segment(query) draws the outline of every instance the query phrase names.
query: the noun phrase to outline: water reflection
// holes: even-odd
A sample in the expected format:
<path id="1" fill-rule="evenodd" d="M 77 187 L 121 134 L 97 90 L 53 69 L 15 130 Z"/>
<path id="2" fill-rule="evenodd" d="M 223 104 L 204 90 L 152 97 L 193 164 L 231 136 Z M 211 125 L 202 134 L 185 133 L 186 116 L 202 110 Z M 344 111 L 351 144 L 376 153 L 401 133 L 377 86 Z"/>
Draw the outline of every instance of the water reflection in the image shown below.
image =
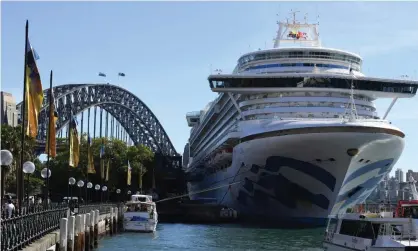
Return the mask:
<path id="1" fill-rule="evenodd" d="M 152 234 L 130 233 L 125 233 L 112 237 L 107 237 L 99 241 L 99 251 L 124 250 L 124 251 L 137 250 L 220 250 L 300 250 L 317 251 L 321 250 L 321 242 L 323 235 L 324 228 L 312 229 L 300 229 L 296 230 L 276 229 L 245 227 L 238 225 L 221 225 L 165 224 L 159 224 L 157 228 L 157 232 Z"/>

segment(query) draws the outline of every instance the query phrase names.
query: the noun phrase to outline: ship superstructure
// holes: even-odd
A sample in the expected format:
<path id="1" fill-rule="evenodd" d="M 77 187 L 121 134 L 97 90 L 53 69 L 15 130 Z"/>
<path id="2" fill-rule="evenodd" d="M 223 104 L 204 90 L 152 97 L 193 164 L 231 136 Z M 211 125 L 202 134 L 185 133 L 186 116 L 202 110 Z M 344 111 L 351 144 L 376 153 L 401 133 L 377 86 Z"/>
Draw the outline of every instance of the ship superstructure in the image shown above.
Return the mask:
<path id="1" fill-rule="evenodd" d="M 191 199 L 226 205 L 251 218 L 265 217 L 269 220 L 298 222 L 310 225 L 323 224 L 330 211 L 342 210 L 366 198 L 385 174 L 389 172 L 400 156 L 404 146 L 404 133 L 385 119 L 395 102 L 400 98 L 412 98 L 417 92 L 417 81 L 365 77 L 361 70 L 363 60 L 359 55 L 340 50 L 321 47 L 317 24 L 298 23 L 293 12 L 293 22 L 278 22 L 279 27 L 273 48 L 251 52 L 241 56 L 232 74 L 212 74 L 208 79 L 211 90 L 220 94 L 201 111 L 186 114 L 187 122 L 192 129 L 185 153 L 184 167 L 188 175 Z M 393 102 L 382 118 L 378 116 L 374 102 L 377 98 L 392 98 Z M 206 193 L 198 193 L 206 189 Z"/>

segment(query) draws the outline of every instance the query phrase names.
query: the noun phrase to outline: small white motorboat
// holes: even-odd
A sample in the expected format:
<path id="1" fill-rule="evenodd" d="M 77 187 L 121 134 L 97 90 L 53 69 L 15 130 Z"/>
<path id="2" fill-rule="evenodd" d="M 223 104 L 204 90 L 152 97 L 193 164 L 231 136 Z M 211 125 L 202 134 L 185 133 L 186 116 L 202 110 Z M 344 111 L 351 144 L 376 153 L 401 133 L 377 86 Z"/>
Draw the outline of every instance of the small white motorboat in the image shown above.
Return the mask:
<path id="1" fill-rule="evenodd" d="M 409 183 L 410 183 L 413 200 L 399 200 L 395 212 L 381 212 L 378 214 L 370 214 L 348 213 L 329 217 L 329 221 L 327 226 L 323 243 L 324 249 L 330 251 L 356 250 L 359 251 L 418 251 L 418 195 L 414 181 L 411 177 Z"/>
<path id="2" fill-rule="evenodd" d="M 152 232 L 156 231 L 156 227 L 158 222 L 158 216 L 155 202 L 152 201 L 152 195 L 147 195 L 136 194 L 131 196 L 131 201 L 126 202 L 125 206 L 124 217 L 124 231 L 148 232 Z"/>

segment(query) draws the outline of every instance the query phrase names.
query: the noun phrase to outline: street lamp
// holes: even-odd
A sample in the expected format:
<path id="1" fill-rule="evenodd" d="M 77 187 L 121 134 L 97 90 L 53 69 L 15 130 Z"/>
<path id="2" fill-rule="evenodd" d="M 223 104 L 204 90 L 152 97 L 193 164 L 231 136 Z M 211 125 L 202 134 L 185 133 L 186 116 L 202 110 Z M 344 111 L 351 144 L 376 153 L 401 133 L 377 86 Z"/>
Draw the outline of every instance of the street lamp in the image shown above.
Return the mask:
<path id="1" fill-rule="evenodd" d="M 79 187 L 79 193 L 80 201 L 82 197 L 81 194 L 81 189 L 84 185 L 84 181 L 80 180 L 77 182 L 77 186 Z"/>
<path id="2" fill-rule="evenodd" d="M 8 150 L 1 150 L 1 165 L 11 165 L 12 161 L 13 161 L 13 157 L 12 153 Z"/>
<path id="3" fill-rule="evenodd" d="M 45 168 L 44 167 L 41 171 L 41 177 L 44 179 L 49 179 L 51 176 L 51 169 Z M 46 202 L 48 206 L 49 200 L 49 191 L 47 191 L 47 195 Z"/>
<path id="4" fill-rule="evenodd" d="M 88 194 L 89 188 L 90 190 L 93 186 L 94 185 L 90 182 L 88 182 L 86 187 L 86 191 L 87 195 L 86 194 L 87 200 L 88 202 Z"/>
<path id="5" fill-rule="evenodd" d="M 23 165 L 23 173 L 25 173 L 27 177 L 26 185 L 27 201 L 27 205 L 29 208 L 29 187 L 28 189 L 29 183 L 29 178 L 30 174 L 31 174 L 35 171 L 35 167 L 34 163 L 30 161 L 26 161 Z"/>
<path id="6" fill-rule="evenodd" d="M 98 184 L 95 185 L 96 195 L 96 199 L 97 197 L 97 193 L 100 189 L 100 185 Z"/>
<path id="7" fill-rule="evenodd" d="M 51 176 L 51 169 L 47 170 L 47 168 L 43 168 L 41 171 L 41 176 L 43 179 L 50 178 Z M 48 171 L 48 176 L 47 174 Z"/>
<path id="8" fill-rule="evenodd" d="M 3 200 L 5 186 L 5 182 L 6 166 L 8 166 L 12 164 L 13 160 L 13 156 L 9 150 L 1 150 L 1 156 L 0 160 L 1 166 L 1 188 L 0 197 L 1 195 L 0 201 Z M 3 203 L 2 204 L 3 206 Z"/>
<path id="9" fill-rule="evenodd" d="M 116 189 L 117 197 L 118 203 L 120 200 L 119 194 L 121 193 L 121 190 L 120 189 Z"/>
<path id="10" fill-rule="evenodd" d="M 102 199 L 104 195 L 104 194 L 107 190 L 107 186 L 103 186 L 102 189 L 102 193 L 103 191 L 101 198 L 101 202 L 102 200 Z"/>
<path id="11" fill-rule="evenodd" d="M 72 187 L 76 182 L 75 178 L 71 177 L 70 177 L 68 181 L 69 187 L 69 197 L 71 198 L 70 200 L 72 201 Z"/>

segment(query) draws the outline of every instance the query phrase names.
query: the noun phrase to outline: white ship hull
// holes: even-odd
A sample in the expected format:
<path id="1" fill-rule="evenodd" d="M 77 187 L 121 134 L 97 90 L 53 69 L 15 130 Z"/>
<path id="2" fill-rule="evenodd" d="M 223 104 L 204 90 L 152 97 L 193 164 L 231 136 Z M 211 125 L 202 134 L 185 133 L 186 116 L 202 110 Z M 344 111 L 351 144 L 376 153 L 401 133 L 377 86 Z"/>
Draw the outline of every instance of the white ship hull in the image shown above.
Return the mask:
<path id="1" fill-rule="evenodd" d="M 205 174 L 202 180 L 188 183 L 189 191 L 193 193 L 204 189 L 226 185 L 222 188 L 190 196 L 192 200 L 205 199 L 236 209 L 241 219 L 251 219 L 295 223 L 310 225 L 325 225 L 327 216 L 332 212 L 346 208 L 365 199 L 392 168 L 400 156 L 404 147 L 404 140 L 400 131 L 386 123 L 375 123 L 371 126 L 357 123 L 350 124 L 314 122 L 310 123 L 289 121 L 274 122 L 244 122 L 240 124 L 241 132 L 241 143 L 234 147 L 231 167 L 212 174 Z M 346 152 L 350 149 L 358 149 L 358 153 L 353 157 Z"/>

